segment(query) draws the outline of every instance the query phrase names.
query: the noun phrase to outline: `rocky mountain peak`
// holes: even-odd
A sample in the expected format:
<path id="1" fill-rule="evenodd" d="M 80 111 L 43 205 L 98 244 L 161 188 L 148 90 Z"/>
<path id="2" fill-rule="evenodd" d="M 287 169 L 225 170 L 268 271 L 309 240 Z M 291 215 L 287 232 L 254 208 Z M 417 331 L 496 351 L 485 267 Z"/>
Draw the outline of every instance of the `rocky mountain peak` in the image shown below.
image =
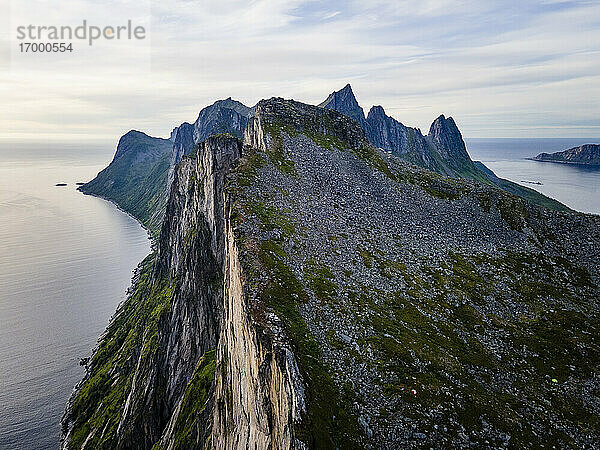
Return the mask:
<path id="1" fill-rule="evenodd" d="M 349 83 L 342 89 L 331 93 L 326 100 L 319 105 L 321 107 L 327 109 L 333 109 L 357 121 L 360 125 L 364 127 L 365 119 L 364 111 L 357 101 Z"/>
<path id="2" fill-rule="evenodd" d="M 262 100 L 257 104 L 255 120 L 261 122 L 261 129 L 268 132 L 275 128 L 286 128 L 299 132 L 332 136 L 340 140 L 349 148 L 357 148 L 369 143 L 363 129 L 355 120 L 351 120 L 347 115 L 335 110 L 305 104 L 292 100 L 285 100 L 281 98 L 273 98 L 266 100 Z M 260 137 L 252 136 L 258 130 L 251 119 L 244 141 L 260 142 Z"/>
<path id="3" fill-rule="evenodd" d="M 437 147 L 443 157 L 448 158 L 449 162 L 458 162 L 452 159 L 457 158 L 461 160 L 470 159 L 466 150 L 466 146 L 464 142 L 461 134 L 453 118 L 451 117 L 446 118 L 442 113 L 431 125 L 428 136 Z"/>
<path id="4" fill-rule="evenodd" d="M 119 142 L 123 142 L 128 140 L 131 139 L 135 139 L 139 137 L 147 137 L 149 136 L 145 133 L 137 130 L 132 129 L 126 133 L 121 137 Z"/>
<path id="5" fill-rule="evenodd" d="M 452 118 L 441 115 L 432 124 L 429 136 L 424 137 L 420 129 L 408 127 L 386 114 L 382 106 L 373 106 L 370 110 L 366 119 L 362 110 L 355 97 L 349 84 L 341 90 L 333 93 L 319 106 L 330 109 L 334 109 L 356 120 L 364 130 L 369 141 L 375 146 L 386 150 L 412 163 L 436 172 L 454 177 L 479 178 L 486 177 L 474 168 L 459 130 Z"/>
<path id="6" fill-rule="evenodd" d="M 372 106 L 369 112 L 367 117 L 367 121 L 375 119 L 385 119 L 386 117 L 385 111 L 383 107 L 378 105 L 376 106 Z"/>
<path id="7" fill-rule="evenodd" d="M 232 97 L 228 97 L 227 99 L 218 100 L 211 105 L 205 108 L 200 112 L 199 119 L 202 114 L 205 110 L 209 109 L 213 111 L 219 109 L 229 109 L 234 111 L 243 116 L 248 117 L 254 114 L 254 109 L 247 106 L 240 102 L 236 100 L 232 99 Z"/>

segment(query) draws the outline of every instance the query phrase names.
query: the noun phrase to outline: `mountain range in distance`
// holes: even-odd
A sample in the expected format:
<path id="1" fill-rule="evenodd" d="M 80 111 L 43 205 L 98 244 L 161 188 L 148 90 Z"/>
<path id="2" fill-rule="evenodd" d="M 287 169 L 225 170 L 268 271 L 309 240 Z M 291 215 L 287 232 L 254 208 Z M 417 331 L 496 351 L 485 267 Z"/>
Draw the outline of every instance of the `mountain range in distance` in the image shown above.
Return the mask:
<path id="1" fill-rule="evenodd" d="M 241 138 L 250 118 L 254 115 L 256 106 L 248 107 L 228 97 L 202 109 L 194 123 L 185 122 L 173 129 L 168 140 L 150 136 L 133 129 L 120 138 L 113 161 L 92 180 L 79 188 L 82 192 L 110 199 L 138 219 L 156 235 L 163 219 L 168 192 L 176 165 L 184 155 L 194 151 L 198 143 L 213 135 L 224 133 Z M 444 176 L 460 179 L 470 179 L 494 186 L 540 205 L 557 210 L 569 210 L 566 206 L 531 189 L 498 177 L 482 163 L 471 159 L 461 134 L 453 118 L 441 115 L 432 123 L 427 135 L 423 135 L 420 129 L 407 126 L 386 114 L 382 106 L 373 106 L 366 117 L 348 83 L 343 89 L 331 93 L 318 107 L 335 110 L 355 120 L 360 126 L 371 144 L 413 164 Z"/>

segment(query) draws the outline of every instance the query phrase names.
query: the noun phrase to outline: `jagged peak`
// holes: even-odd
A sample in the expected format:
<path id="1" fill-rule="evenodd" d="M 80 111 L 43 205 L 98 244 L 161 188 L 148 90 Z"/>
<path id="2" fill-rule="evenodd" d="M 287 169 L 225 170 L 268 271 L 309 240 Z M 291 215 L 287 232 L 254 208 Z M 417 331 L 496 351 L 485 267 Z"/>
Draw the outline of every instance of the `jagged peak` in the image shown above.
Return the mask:
<path id="1" fill-rule="evenodd" d="M 350 94 L 354 95 L 350 83 L 347 83 L 339 92 L 349 93 Z"/>
<path id="2" fill-rule="evenodd" d="M 433 141 L 440 152 L 448 161 L 451 165 L 455 165 L 465 163 L 472 163 L 467 151 L 461 132 L 452 117 L 446 117 L 442 114 L 432 123 L 427 136 Z"/>
<path id="3" fill-rule="evenodd" d="M 447 117 L 443 114 L 440 114 L 432 123 L 428 134 L 433 138 L 439 137 L 440 133 L 450 133 L 459 135 L 462 140 L 462 136 L 459 129 L 454 120 L 451 116 Z"/>
<path id="4" fill-rule="evenodd" d="M 192 138 L 194 127 L 194 125 L 187 122 L 183 122 L 177 129 L 176 133 L 172 141 L 176 144 L 187 144 Z"/>
<path id="5" fill-rule="evenodd" d="M 348 83 L 341 89 L 337 91 L 333 91 L 327 98 L 325 101 L 317 106 L 326 107 L 332 102 L 342 102 L 346 104 L 351 104 L 357 106 L 359 106 L 358 102 L 356 98 L 352 89 L 351 85 Z"/>
<path id="6" fill-rule="evenodd" d="M 334 109 L 350 117 L 358 122 L 361 126 L 364 124 L 365 118 L 364 112 L 357 100 L 350 84 L 348 84 L 339 91 L 335 91 L 330 94 L 325 101 L 318 105 L 319 107 L 327 109 Z"/>
<path id="7" fill-rule="evenodd" d="M 380 117 L 387 117 L 387 116 L 383 107 L 379 105 L 375 105 L 370 108 L 367 118 L 367 119 L 371 118 Z"/>

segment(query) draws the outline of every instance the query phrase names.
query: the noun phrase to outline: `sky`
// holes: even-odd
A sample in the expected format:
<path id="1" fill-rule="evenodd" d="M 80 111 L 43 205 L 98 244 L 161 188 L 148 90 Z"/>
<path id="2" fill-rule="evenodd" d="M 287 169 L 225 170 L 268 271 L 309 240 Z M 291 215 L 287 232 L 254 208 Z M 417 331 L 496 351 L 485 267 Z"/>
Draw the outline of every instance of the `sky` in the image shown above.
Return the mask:
<path id="1" fill-rule="evenodd" d="M 519 1 L 480 0 L 476 1 L 432 0 L 360 1 L 198 0 L 74 0 L 67 2 L 43 0 L 0 0 L 0 139 L 56 141 L 115 140 L 132 128 L 163 138 L 182 121 L 194 121 L 200 109 L 221 98 L 233 97 L 250 106 L 262 98 L 281 96 L 316 105 L 349 82 L 365 112 L 373 105 L 382 105 L 388 114 L 405 124 L 426 130 L 438 114 L 453 116 L 465 137 L 557 137 L 600 138 L 600 1 L 523 0 Z M 74 52 L 59 54 L 20 53 L 16 29 L 30 24 L 48 26 L 80 26 L 83 20 L 100 27 L 123 24 L 130 20 L 146 29 L 145 40 L 96 40 L 91 47 L 84 41 L 73 41 Z"/>

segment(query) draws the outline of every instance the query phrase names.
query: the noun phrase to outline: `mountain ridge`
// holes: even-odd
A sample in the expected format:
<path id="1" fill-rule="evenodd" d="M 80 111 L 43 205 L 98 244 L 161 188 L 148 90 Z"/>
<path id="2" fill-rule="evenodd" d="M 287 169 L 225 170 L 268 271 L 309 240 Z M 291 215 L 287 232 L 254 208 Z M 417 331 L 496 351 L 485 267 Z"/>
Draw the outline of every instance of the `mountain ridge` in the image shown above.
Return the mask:
<path id="1" fill-rule="evenodd" d="M 83 193 L 101 196 L 114 202 L 140 220 L 157 237 L 167 201 L 168 189 L 172 182 L 176 166 L 184 155 L 192 152 L 197 144 L 212 135 L 226 133 L 241 138 L 249 120 L 254 114 L 256 107 L 248 107 L 230 97 L 223 100 L 218 100 L 201 110 L 193 123 L 185 122 L 173 129 L 168 140 L 171 144 L 170 156 L 166 155 L 167 140 L 150 136 L 134 129 L 123 136 L 130 146 L 137 146 L 137 159 L 119 161 L 125 145 L 118 146 L 115 156 L 108 167 L 99 173 L 97 177 L 79 188 Z M 461 134 L 453 119 L 441 115 L 432 124 L 428 135 L 424 137 L 419 129 L 407 127 L 393 118 L 386 115 L 382 106 L 373 106 L 366 118 L 349 84 L 341 90 L 332 92 L 319 106 L 325 109 L 337 109 L 357 121 L 372 144 L 389 151 L 414 164 L 447 176 L 472 179 L 493 185 L 541 205 L 554 209 L 568 210 L 564 205 L 529 188 L 498 178 L 488 169 L 482 170 L 480 163 L 476 164 L 469 157 Z M 128 187 L 121 190 L 114 188 L 124 184 Z M 148 160 L 153 164 L 152 168 L 146 167 Z M 145 147 L 149 155 L 142 155 Z M 156 153 L 156 148 L 160 148 L 160 155 Z"/>
<path id="2" fill-rule="evenodd" d="M 333 92 L 319 107 L 336 110 L 356 120 L 363 129 L 367 137 L 372 144 L 387 151 L 411 163 L 446 176 L 470 179 L 493 185 L 540 205 L 553 209 L 564 210 L 569 209 L 556 200 L 547 197 L 537 191 L 498 177 L 480 162 L 475 163 L 470 157 L 459 129 L 452 117 L 439 116 L 432 122 L 428 135 L 424 136 L 420 129 L 408 127 L 392 117 L 387 115 L 382 106 L 373 106 L 365 121 L 363 111 L 355 97 L 349 83 L 342 90 Z"/>
<path id="3" fill-rule="evenodd" d="M 312 448 L 533 447 L 589 448 L 599 441 L 598 382 L 595 371 L 600 363 L 599 308 L 600 217 L 543 208 L 486 183 L 442 176 L 373 146 L 358 122 L 339 112 L 279 98 L 260 100 L 241 140 L 225 134 L 209 137 L 177 163 L 155 252 L 140 265 L 130 293 L 100 341 L 63 417 L 63 448 L 269 448 L 302 449 Z"/>

